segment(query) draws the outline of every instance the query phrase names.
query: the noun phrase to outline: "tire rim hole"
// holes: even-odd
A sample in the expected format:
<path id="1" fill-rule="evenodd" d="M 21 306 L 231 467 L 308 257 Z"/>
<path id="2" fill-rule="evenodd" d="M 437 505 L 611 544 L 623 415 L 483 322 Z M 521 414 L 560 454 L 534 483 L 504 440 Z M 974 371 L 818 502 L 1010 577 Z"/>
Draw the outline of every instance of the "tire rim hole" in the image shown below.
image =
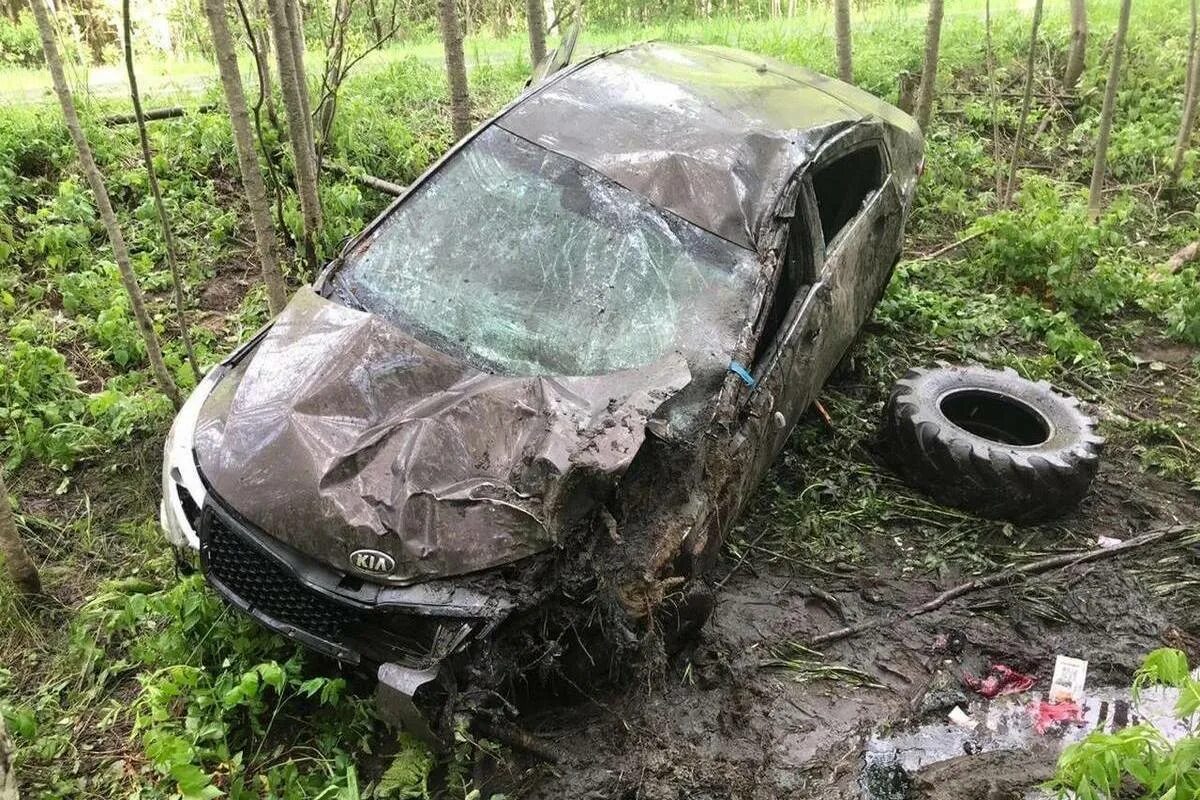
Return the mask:
<path id="1" fill-rule="evenodd" d="M 1051 428 L 1044 416 L 1027 404 L 1003 393 L 980 389 L 963 389 L 944 394 L 939 403 L 939 410 L 951 423 L 976 436 L 1003 444 L 1019 446 L 1034 446 L 1046 442 L 1050 437 Z"/>

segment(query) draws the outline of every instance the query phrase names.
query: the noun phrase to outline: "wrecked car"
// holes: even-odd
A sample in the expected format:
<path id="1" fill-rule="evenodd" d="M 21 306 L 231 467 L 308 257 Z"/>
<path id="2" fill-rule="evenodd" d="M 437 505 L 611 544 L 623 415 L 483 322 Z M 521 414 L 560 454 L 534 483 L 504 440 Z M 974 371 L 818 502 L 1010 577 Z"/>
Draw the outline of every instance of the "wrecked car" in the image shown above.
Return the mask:
<path id="1" fill-rule="evenodd" d="M 702 624 L 713 604 L 703 580 L 739 510 L 869 316 L 899 259 L 904 227 L 922 166 L 922 139 L 912 118 L 859 89 L 800 68 L 730 49 L 652 43 L 600 54 L 549 75 L 451 149 L 366 229 L 268 326 L 205 377 L 177 417 L 165 447 L 162 523 L 174 547 L 195 554 L 214 590 L 269 629 L 377 676 L 384 710 L 420 732 L 438 723 L 422 715 L 429 695 L 481 706 L 496 693 L 567 674 L 596 681 L 660 642 Z"/>

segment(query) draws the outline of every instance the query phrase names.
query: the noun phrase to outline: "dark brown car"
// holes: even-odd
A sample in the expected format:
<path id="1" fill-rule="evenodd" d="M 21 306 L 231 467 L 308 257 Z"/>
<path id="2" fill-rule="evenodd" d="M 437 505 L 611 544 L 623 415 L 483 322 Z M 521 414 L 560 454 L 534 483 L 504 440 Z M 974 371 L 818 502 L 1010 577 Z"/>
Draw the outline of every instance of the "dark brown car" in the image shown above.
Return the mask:
<path id="1" fill-rule="evenodd" d="M 476 703 L 486 690 L 578 667 L 593 675 L 615 671 L 648 641 L 701 622 L 711 604 L 703 579 L 739 510 L 872 311 L 898 258 L 923 154 L 920 134 L 911 118 L 851 85 L 733 49 L 647 44 L 597 56 L 549 76 L 452 149 L 368 228 L 271 325 L 206 377 L 173 426 L 164 467 L 163 525 L 177 548 L 197 550 L 208 580 L 225 598 L 269 628 L 347 663 L 371 667 L 393 712 L 420 727 L 412 700 L 421 686 Z"/>

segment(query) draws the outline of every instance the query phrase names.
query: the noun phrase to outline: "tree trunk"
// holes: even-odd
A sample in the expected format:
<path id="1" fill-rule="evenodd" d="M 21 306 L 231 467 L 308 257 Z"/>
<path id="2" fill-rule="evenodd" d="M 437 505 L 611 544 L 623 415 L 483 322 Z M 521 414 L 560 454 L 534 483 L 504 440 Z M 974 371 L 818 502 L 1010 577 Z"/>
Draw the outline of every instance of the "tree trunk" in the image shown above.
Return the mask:
<path id="1" fill-rule="evenodd" d="M 201 379 L 201 372 L 194 353 L 188 324 L 182 277 L 178 262 L 175 242 L 169 216 L 164 203 L 153 162 L 134 66 L 129 0 L 122 0 L 123 38 L 124 59 L 128 78 L 132 105 L 134 110 L 143 160 L 147 172 L 148 182 L 164 237 L 167 260 L 172 280 L 174 299 L 181 340 L 184 346 L 187 358 L 197 382 Z"/>
<path id="2" fill-rule="evenodd" d="M 325 68 L 316 115 L 321 138 L 316 144 L 316 156 L 318 166 L 322 162 L 336 113 L 339 90 L 345 76 L 344 71 L 346 50 L 345 45 L 346 36 L 349 30 L 351 11 L 351 0 L 335 0 L 333 17 L 331 21 L 328 41 L 326 47 Z"/>
<path id="3" fill-rule="evenodd" d="M 1023 100 L 1016 136 L 1014 143 L 1008 178 L 1001 205 L 1006 206 L 1010 201 L 1013 193 L 1019 155 L 1031 105 L 1035 66 L 1038 31 L 1041 19 L 1043 4 L 1043 0 L 1035 0 L 1031 30 L 1029 50 L 1027 61 Z"/>
<path id="4" fill-rule="evenodd" d="M 1071 94 L 1075 89 L 1084 69 L 1088 31 L 1086 8 L 1086 0 L 1071 0 L 1070 14 L 1071 18 L 1071 43 L 1063 80 L 1064 93 Z"/>
<path id="5" fill-rule="evenodd" d="M 266 18 L 266 12 L 261 0 L 254 4 L 255 23 L 251 23 L 251 17 L 242 0 L 238 0 L 238 9 L 249 40 L 255 46 L 251 48 L 259 83 L 260 105 L 265 108 L 269 121 L 275 130 L 281 132 L 282 128 L 276 107 L 270 63 L 270 57 L 272 50 L 272 41 L 269 22 Z"/>
<path id="6" fill-rule="evenodd" d="M 530 46 L 531 65 L 536 68 L 543 60 L 546 54 L 546 44 L 544 10 L 542 0 L 526 0 L 528 30 Z"/>
<path id="7" fill-rule="evenodd" d="M 315 142 L 313 124 L 313 115 L 310 102 L 305 61 L 306 47 L 302 11 L 299 0 L 284 0 L 284 6 L 288 16 L 288 25 L 292 34 L 291 38 L 294 50 L 298 91 L 307 133 L 307 147 L 315 159 Z M 314 163 L 314 192 L 319 172 L 319 165 Z M 317 211 L 318 228 L 321 217 L 319 200 L 318 198 Z"/>
<path id="8" fill-rule="evenodd" d="M 376 0 L 368 0 L 368 7 L 369 17 L 376 40 L 383 39 L 383 28 L 379 19 L 376 4 Z"/>
<path id="9" fill-rule="evenodd" d="M 312 122 L 307 106 L 307 95 L 302 56 L 298 51 L 303 44 L 297 45 L 298 37 L 302 43 L 302 35 L 292 28 L 297 16 L 290 0 L 268 0 L 268 12 L 275 44 L 279 81 L 283 97 L 295 169 L 295 180 L 301 208 L 303 248 L 306 262 L 311 271 L 317 271 L 316 238 L 322 225 L 317 182 L 318 171 L 312 136 Z"/>
<path id="10" fill-rule="evenodd" d="M 1200 105 L 1200 55 L 1197 51 L 1197 1 L 1191 0 L 1192 30 L 1188 63 L 1188 73 L 1185 83 L 1185 95 L 1180 127 L 1178 133 L 1169 180 L 1171 184 L 1177 183 L 1182 173 L 1184 161 L 1196 122 L 1198 105 Z"/>
<path id="11" fill-rule="evenodd" d="M 161 348 L 130 261 L 129 252 L 116 218 L 103 178 L 97 165 L 77 114 L 56 42 L 53 25 L 44 0 L 32 0 L 31 4 L 39 30 L 46 59 L 69 133 L 76 147 L 84 175 L 94 195 L 99 213 L 110 241 L 123 285 L 128 295 L 137 326 L 145 344 L 148 359 L 159 386 L 177 408 L 181 405 L 181 398 L 177 387 L 163 360 Z"/>
<path id="12" fill-rule="evenodd" d="M 991 0 L 985 0 L 985 33 L 987 68 L 989 87 L 992 134 L 993 168 L 995 179 L 995 202 L 1003 202 L 1003 174 L 1002 161 L 1000 155 L 1000 140 L 998 114 L 998 106 L 996 76 L 996 64 L 992 28 L 992 19 L 990 11 Z"/>
<path id="13" fill-rule="evenodd" d="M 838 77 L 843 81 L 849 83 L 853 82 L 850 16 L 850 0 L 834 0 L 835 10 L 835 31 L 836 51 L 838 66 Z"/>
<path id="14" fill-rule="evenodd" d="M 1193 68 L 1195 65 L 1198 32 L 1197 5 L 1197 0 L 1191 0 L 1190 4 L 1191 20 L 1189 40 L 1189 55 L 1186 69 L 1185 86 L 1184 94 L 1185 100 L 1194 92 L 1194 83 L 1192 79 Z"/>
<path id="15" fill-rule="evenodd" d="M 1099 219 L 1102 209 L 1102 192 L 1106 167 L 1107 152 L 1110 138 L 1120 74 L 1121 65 L 1131 10 L 1131 0 L 1122 0 L 1117 30 L 1115 36 L 1110 71 L 1106 88 L 1099 127 L 1094 165 L 1090 185 L 1088 211 L 1089 217 L 1093 222 Z"/>
<path id="16" fill-rule="evenodd" d="M 934 96 L 940 46 L 940 35 L 944 9 L 944 0 L 930 0 L 926 31 L 922 76 L 918 95 L 917 120 L 922 131 L 927 131 L 930 120 Z"/>
<path id="17" fill-rule="evenodd" d="M 13 764 L 15 752 L 7 733 L 3 715 L 0 715 L 0 800 L 20 800 L 19 790 Z"/>
<path id="18" fill-rule="evenodd" d="M 271 314 L 276 315 L 282 311 L 286 303 L 286 288 L 276 253 L 275 233 L 271 221 L 266 189 L 257 159 L 246 100 L 223 0 L 204 0 L 204 8 L 211 30 L 220 77 L 228 105 L 238 162 L 253 227 Z M 290 48 L 280 46 L 277 39 L 277 50 L 290 52 Z"/>
<path id="19" fill-rule="evenodd" d="M 43 594 L 43 590 L 38 572 L 18 534 L 14 515 L 8 499 L 8 493 L 2 474 L 0 474 L 0 554 L 4 558 L 8 573 L 17 589 L 26 596 L 38 596 Z M 3 785 L 3 764 L 0 764 L 0 785 Z"/>
<path id="20" fill-rule="evenodd" d="M 450 90 L 452 129 L 455 140 L 460 140 L 469 133 L 471 125 L 470 120 L 470 101 L 463 49 L 463 41 L 454 0 L 438 0 L 439 25 L 444 47 L 446 68 Z"/>

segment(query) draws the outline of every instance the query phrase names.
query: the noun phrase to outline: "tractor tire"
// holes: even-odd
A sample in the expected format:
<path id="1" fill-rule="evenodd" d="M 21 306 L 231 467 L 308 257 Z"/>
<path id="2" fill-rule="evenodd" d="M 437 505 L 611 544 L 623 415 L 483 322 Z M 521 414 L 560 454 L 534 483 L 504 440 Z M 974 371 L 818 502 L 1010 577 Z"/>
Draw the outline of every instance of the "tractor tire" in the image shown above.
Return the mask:
<path id="1" fill-rule="evenodd" d="M 1096 420 L 1081 411 L 1078 399 L 1054 389 L 1048 382 L 1030 382 L 1011 369 L 997 370 L 939 362 L 934 368 L 913 368 L 895 384 L 886 408 L 885 431 L 890 458 L 904 479 L 942 503 L 986 517 L 1030 524 L 1057 517 L 1076 507 L 1085 496 L 1096 473 L 1104 441 L 1096 432 Z"/>

